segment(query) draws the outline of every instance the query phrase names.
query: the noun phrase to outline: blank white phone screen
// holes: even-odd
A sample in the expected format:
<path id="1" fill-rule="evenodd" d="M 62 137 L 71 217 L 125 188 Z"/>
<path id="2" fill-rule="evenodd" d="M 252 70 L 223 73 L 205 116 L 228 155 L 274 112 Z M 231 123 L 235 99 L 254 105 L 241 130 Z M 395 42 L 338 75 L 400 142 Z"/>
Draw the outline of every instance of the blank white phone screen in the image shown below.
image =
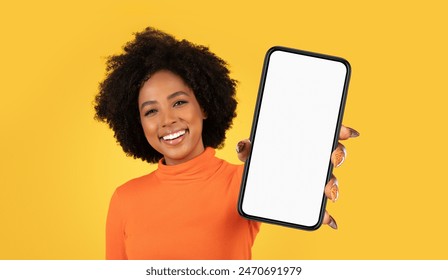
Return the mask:
<path id="1" fill-rule="evenodd" d="M 331 153 L 336 140 L 335 135 L 340 120 L 342 103 L 348 70 L 348 65 L 340 61 L 300 54 L 275 49 L 270 55 L 267 68 L 261 102 L 258 106 L 258 118 L 252 131 L 253 146 L 245 176 L 244 193 L 240 210 L 246 215 L 308 227 L 315 227 L 320 221 L 322 213 L 324 188 L 329 177 Z"/>

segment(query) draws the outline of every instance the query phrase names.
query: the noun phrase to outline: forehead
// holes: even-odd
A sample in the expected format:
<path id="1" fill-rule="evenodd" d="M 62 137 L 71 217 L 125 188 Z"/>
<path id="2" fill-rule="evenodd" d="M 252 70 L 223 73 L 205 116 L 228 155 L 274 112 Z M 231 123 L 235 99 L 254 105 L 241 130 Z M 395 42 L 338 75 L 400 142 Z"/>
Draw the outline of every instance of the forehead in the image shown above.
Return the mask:
<path id="1" fill-rule="evenodd" d="M 149 79 L 144 83 L 143 88 L 145 85 L 148 86 L 162 84 L 172 83 L 173 84 L 180 84 L 185 85 L 185 83 L 181 77 L 174 73 L 168 70 L 160 70 L 151 75 Z"/>
<path id="2" fill-rule="evenodd" d="M 167 70 L 162 70 L 155 73 L 144 83 L 139 92 L 139 103 L 142 99 L 153 98 L 162 98 L 166 96 L 175 92 L 182 91 L 189 93 L 193 91 L 189 88 L 181 77 Z"/>

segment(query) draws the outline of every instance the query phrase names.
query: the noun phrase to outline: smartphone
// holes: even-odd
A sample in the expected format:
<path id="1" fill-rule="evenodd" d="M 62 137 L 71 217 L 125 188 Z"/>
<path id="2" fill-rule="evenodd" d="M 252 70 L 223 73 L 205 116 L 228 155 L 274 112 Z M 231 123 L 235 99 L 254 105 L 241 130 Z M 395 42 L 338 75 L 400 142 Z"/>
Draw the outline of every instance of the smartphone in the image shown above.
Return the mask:
<path id="1" fill-rule="evenodd" d="M 237 211 L 245 218 L 306 230 L 315 230 L 322 224 L 326 203 L 324 189 L 331 176 L 333 167 L 330 159 L 332 151 L 336 148 L 345 105 L 351 70 L 349 62 L 343 58 L 285 47 L 276 46 L 268 50 L 265 57 L 250 137 L 252 148 L 245 164 Z"/>

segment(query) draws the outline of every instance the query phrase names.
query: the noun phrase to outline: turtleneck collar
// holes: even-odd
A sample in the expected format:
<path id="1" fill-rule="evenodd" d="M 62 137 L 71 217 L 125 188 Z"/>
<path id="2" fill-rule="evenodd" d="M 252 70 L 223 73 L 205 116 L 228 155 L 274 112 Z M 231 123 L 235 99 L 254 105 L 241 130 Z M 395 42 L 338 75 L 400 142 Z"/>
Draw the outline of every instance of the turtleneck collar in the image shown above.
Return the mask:
<path id="1" fill-rule="evenodd" d="M 165 182 L 169 181 L 172 182 L 179 181 L 177 182 L 196 180 L 203 180 L 213 175 L 219 169 L 223 162 L 223 161 L 215 156 L 215 151 L 213 148 L 207 147 L 203 153 L 196 157 L 186 162 L 180 164 L 174 165 L 165 165 L 162 158 L 158 163 L 158 168 L 155 173 L 156 175 L 161 181 Z"/>

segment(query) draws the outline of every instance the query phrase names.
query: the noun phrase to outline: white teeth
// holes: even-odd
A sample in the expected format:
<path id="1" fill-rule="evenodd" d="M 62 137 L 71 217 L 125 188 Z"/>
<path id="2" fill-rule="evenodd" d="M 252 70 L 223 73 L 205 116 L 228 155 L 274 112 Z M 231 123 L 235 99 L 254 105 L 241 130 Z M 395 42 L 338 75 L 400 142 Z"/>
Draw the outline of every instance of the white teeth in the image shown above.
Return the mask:
<path id="1" fill-rule="evenodd" d="M 175 139 L 185 134 L 187 132 L 184 130 L 180 131 L 179 131 L 162 137 L 163 140 L 167 140 L 166 141 Z"/>

